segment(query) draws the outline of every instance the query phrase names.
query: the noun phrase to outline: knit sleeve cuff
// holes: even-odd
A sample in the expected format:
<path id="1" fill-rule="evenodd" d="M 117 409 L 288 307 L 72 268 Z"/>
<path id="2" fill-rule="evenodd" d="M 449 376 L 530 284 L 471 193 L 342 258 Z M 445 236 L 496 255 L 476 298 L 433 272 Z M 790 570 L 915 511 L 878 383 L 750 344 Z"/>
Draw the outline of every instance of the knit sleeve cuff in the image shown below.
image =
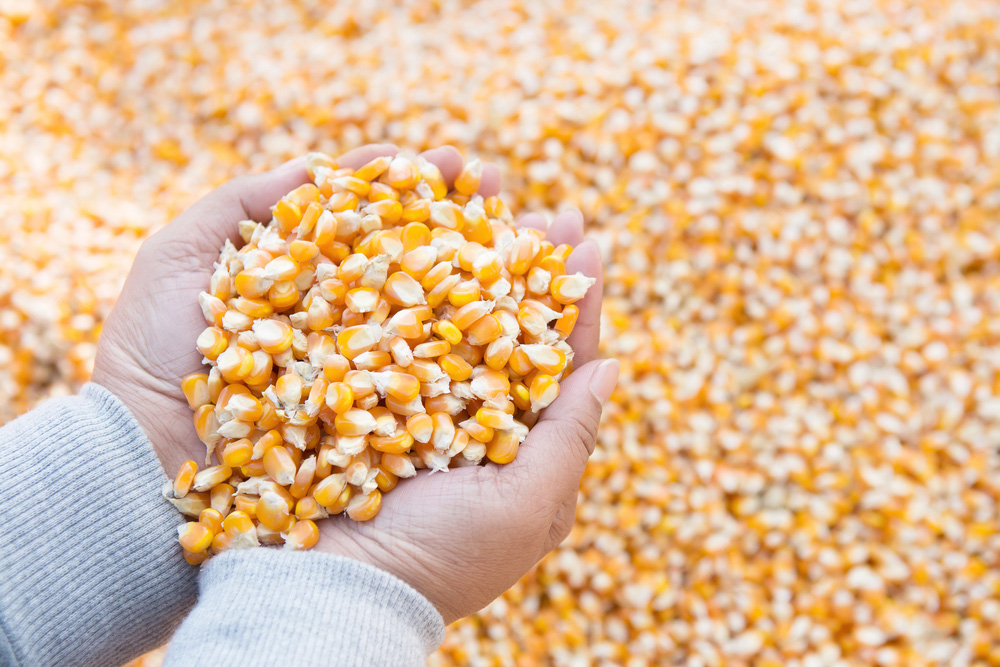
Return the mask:
<path id="1" fill-rule="evenodd" d="M 0 626 L 18 665 L 104 665 L 121 663 L 164 642 L 194 601 L 198 570 L 184 562 L 176 543 L 176 527 L 183 519 L 160 495 L 166 477 L 146 435 L 127 409 L 114 395 L 98 385 L 88 384 L 80 396 L 53 400 L 0 428 L 0 572 Z"/>
<path id="2" fill-rule="evenodd" d="M 443 619 L 430 602 L 410 586 L 390 574 L 357 561 L 316 552 L 293 552 L 266 547 L 241 551 L 229 551 L 213 558 L 202 569 L 198 604 L 176 633 L 167 656 L 167 666 L 206 664 L 271 665 L 280 664 L 408 667 L 426 664 L 426 656 L 440 645 L 444 637 Z"/>

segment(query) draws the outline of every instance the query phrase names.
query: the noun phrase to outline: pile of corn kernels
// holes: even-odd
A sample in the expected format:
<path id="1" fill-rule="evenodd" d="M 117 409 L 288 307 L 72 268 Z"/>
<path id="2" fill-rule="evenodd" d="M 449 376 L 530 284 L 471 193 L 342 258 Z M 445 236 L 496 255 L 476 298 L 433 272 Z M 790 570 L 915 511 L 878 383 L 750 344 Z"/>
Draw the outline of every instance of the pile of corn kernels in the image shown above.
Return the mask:
<path id="1" fill-rule="evenodd" d="M 419 156 L 380 156 L 355 169 L 341 168 L 332 156 L 314 152 L 305 157 L 311 182 L 296 187 L 273 206 L 271 221 L 240 221 L 241 249 L 227 239 L 200 303 L 207 325 L 194 343 L 210 370 L 185 376 L 180 386 L 192 409 L 195 431 L 206 446 L 206 463 L 219 462 L 198 472 L 196 461 L 186 461 L 167 490 L 168 499 L 191 520 L 177 530 L 186 561 L 196 565 L 228 548 L 283 544 L 286 549 L 309 550 L 320 540 L 316 521 L 344 511 L 354 521 L 369 521 L 381 511 L 382 495 L 421 469 L 439 472 L 484 461 L 510 464 L 539 414 L 559 396 L 559 381 L 572 371 L 573 350 L 567 341 L 579 317 L 578 302 L 597 280 L 566 268 L 573 247 L 548 241 L 540 230 L 518 226 L 500 197 L 478 195 L 483 167 L 477 158 L 466 163 L 450 189 L 438 167 Z"/>
<path id="2" fill-rule="evenodd" d="M 1000 6 L 987 0 L 776 0 L 438 1 L 85 3 L 24 2 L 0 5 L 0 122 L 0 419 L 8 419 L 48 395 L 74 391 L 89 372 L 95 340 L 141 238 L 225 178 L 316 149 L 333 154 L 368 141 L 390 140 L 415 149 L 447 143 L 500 164 L 511 209 L 533 211 L 579 204 L 605 254 L 606 284 L 602 353 L 622 359 L 622 378 L 607 410 L 597 450 L 582 485 L 577 525 L 565 544 L 486 611 L 453 625 L 432 664 L 683 665 L 984 665 L 1000 663 L 1000 454 Z"/>

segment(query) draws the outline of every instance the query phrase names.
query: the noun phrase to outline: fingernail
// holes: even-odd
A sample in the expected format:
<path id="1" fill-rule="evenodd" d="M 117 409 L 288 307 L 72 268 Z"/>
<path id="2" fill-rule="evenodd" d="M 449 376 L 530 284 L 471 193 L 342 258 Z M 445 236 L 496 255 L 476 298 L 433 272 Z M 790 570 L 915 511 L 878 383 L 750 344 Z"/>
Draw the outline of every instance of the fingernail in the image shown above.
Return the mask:
<path id="1" fill-rule="evenodd" d="M 620 362 L 616 359 L 609 359 L 602 362 L 598 367 L 592 376 L 590 383 L 590 390 L 593 396 L 603 405 L 611 395 L 617 383 L 620 370 Z"/>

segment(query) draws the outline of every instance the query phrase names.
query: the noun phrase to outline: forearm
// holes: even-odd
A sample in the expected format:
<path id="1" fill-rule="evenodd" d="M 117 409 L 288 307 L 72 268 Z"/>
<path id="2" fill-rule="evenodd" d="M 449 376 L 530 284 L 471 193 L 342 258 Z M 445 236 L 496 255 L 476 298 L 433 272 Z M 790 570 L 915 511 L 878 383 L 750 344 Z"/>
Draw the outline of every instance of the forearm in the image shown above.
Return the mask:
<path id="1" fill-rule="evenodd" d="M 145 435 L 126 408 L 106 390 L 91 383 L 79 397 L 52 400 L 0 429 L 0 573 L 0 665 L 116 665 L 165 641 L 195 600 L 198 570 L 185 562 L 176 544 L 175 528 L 183 519 L 160 495 L 166 477 Z"/>
<path id="2" fill-rule="evenodd" d="M 274 549 L 256 549 L 245 551 L 229 551 L 213 558 L 201 570 L 199 602 L 172 639 L 165 667 L 205 664 L 264 666 L 283 664 L 305 666 L 315 665 L 407 667 L 426 664 L 426 656 L 440 645 L 444 634 L 443 620 L 428 600 L 402 581 L 382 571 L 356 561 L 315 552 L 291 552 Z"/>

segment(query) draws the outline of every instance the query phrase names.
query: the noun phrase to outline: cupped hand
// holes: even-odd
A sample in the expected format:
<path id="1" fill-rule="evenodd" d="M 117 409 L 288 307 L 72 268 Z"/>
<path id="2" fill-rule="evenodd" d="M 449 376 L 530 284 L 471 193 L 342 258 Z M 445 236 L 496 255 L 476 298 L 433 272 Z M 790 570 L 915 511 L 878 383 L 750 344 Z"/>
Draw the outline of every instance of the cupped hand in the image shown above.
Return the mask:
<path id="1" fill-rule="evenodd" d="M 437 475 L 422 471 L 385 495 L 380 513 L 370 522 L 357 523 L 342 515 L 319 522 L 322 538 L 315 549 L 360 560 L 398 576 L 427 597 L 448 622 L 478 610 L 500 595 L 568 534 L 573 522 L 579 481 L 595 442 L 601 407 L 613 389 L 618 373 L 617 361 L 596 361 L 601 295 L 600 257 L 595 243 L 583 240 L 582 215 L 574 209 L 558 215 L 546 233 L 551 242 L 577 246 L 566 264 L 569 271 L 581 271 L 599 280 L 581 302 L 578 323 L 569 341 L 575 351 L 575 371 L 561 383 L 561 396 L 543 412 L 512 464 L 456 468 Z M 117 302 L 103 329 L 92 379 L 122 400 L 146 432 L 167 474 L 171 477 L 185 460 L 202 461 L 205 450 L 193 427 L 192 412 L 179 386 L 188 374 L 206 371 L 194 342 L 206 325 L 197 296 L 208 287 L 219 252 L 226 239 L 238 241 L 238 222 L 245 219 L 270 221 L 272 207 L 280 197 L 308 180 L 304 159 L 295 159 L 267 173 L 236 178 L 197 202 L 142 245 Z M 422 156 L 437 165 L 448 183 L 462 170 L 462 156 L 452 147 L 427 150 Z M 340 165 L 356 168 L 381 155 L 394 155 L 398 148 L 383 143 L 355 149 L 338 158 Z M 485 164 L 480 192 L 486 197 L 499 192 L 499 170 Z M 542 216 L 528 214 L 518 224 L 545 229 Z"/>
<path id="2" fill-rule="evenodd" d="M 207 372 L 194 342 L 207 325 L 198 302 L 199 293 L 206 290 L 225 239 L 239 242 L 238 223 L 245 218 L 263 222 L 271 220 L 271 208 L 283 194 L 308 181 L 304 158 L 296 158 L 267 173 L 239 177 L 210 192 L 142 244 L 119 298 L 104 326 L 98 347 L 92 381 L 107 388 L 125 403 L 145 431 L 167 474 L 172 477 L 185 460 L 204 461 L 205 449 L 194 430 L 192 412 L 180 388 L 181 380 L 190 373 Z M 338 158 L 340 165 L 356 168 L 381 155 L 393 155 L 399 150 L 392 144 L 374 144 L 355 149 Z M 423 156 L 443 169 L 462 166 L 461 156 L 454 148 L 446 147 L 425 152 Z M 484 167 L 482 190 L 493 195 L 499 190 L 499 172 L 493 164 Z"/>
<path id="3" fill-rule="evenodd" d="M 579 305 L 579 320 L 568 340 L 574 351 L 574 371 L 561 384 L 560 397 L 543 411 L 511 464 L 461 467 L 435 473 L 423 470 L 383 496 L 381 512 L 368 522 L 355 522 L 343 514 L 319 522 L 321 537 L 316 549 L 360 560 L 394 574 L 428 597 L 448 624 L 484 607 L 509 588 L 567 536 L 574 523 L 579 484 L 589 457 L 594 450 L 602 406 L 614 389 L 620 366 L 616 360 L 596 360 L 600 325 L 602 282 L 600 253 L 594 241 L 583 241 L 583 216 L 575 209 L 558 214 L 548 229 L 547 238 L 555 244 L 567 243 L 575 247 L 567 262 L 567 272 L 582 272 L 598 280 Z M 545 219 L 530 213 L 518 221 L 520 225 L 545 229 Z M 459 173 L 461 163 L 449 172 Z"/>

